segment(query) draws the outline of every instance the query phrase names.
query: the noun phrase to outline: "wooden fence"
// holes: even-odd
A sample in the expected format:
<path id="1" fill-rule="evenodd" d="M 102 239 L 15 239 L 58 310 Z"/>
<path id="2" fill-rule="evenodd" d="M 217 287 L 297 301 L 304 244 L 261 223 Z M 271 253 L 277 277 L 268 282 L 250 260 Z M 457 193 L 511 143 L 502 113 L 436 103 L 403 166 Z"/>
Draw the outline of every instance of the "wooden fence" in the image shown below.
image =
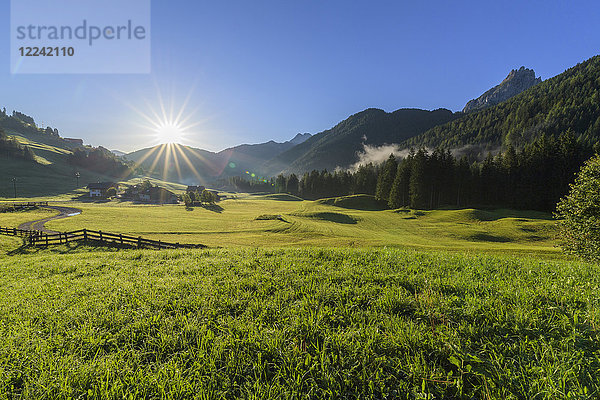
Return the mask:
<path id="1" fill-rule="evenodd" d="M 124 246 L 136 248 L 171 249 L 184 248 L 205 248 L 205 245 L 197 244 L 185 244 L 164 242 L 159 240 L 158 241 L 137 237 L 120 234 L 116 234 L 85 229 L 69 232 L 49 234 L 39 231 L 23 230 L 15 228 L 8 228 L 0 227 L 0 234 L 23 237 L 27 238 L 28 244 L 35 246 L 44 246 L 64 244 L 71 242 L 78 242 Z"/>

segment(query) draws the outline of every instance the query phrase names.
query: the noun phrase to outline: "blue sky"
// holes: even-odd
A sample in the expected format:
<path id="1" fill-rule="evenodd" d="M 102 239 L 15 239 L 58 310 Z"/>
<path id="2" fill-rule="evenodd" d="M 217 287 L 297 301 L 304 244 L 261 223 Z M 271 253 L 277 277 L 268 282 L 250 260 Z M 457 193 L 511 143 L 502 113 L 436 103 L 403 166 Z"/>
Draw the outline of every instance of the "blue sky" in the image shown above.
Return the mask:
<path id="1" fill-rule="evenodd" d="M 241 143 L 256 143 L 269 140 L 284 141 L 301 132 L 316 133 L 329 128 L 350 115 L 372 106 L 389 111 L 406 107 L 460 110 L 466 102 L 501 81 L 511 69 L 525 65 L 545 80 L 597 54 L 600 40 L 597 28 L 600 5 L 594 1 L 554 2 L 530 1 L 458 1 L 311 1 L 152 1 L 152 74 L 58 75 L 10 75 L 9 0 L 1 0 L 2 33 L 0 37 L 0 106 L 21 111 L 34 117 L 37 122 L 59 128 L 62 136 L 83 138 L 86 143 L 129 151 L 157 144 L 153 133 L 138 126 L 144 121 L 132 108 L 149 114 L 149 107 L 158 108 L 159 94 L 178 111 L 190 95 L 184 114 L 196 124 L 183 138 L 184 143 L 212 150 L 218 150 Z"/>

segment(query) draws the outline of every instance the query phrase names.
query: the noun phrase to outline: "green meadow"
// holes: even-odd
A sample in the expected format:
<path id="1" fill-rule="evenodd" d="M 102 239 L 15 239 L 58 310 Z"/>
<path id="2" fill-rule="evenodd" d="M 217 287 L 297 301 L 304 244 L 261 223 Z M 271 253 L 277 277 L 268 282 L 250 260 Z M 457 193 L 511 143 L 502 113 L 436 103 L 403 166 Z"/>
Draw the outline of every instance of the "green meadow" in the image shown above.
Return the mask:
<path id="1" fill-rule="evenodd" d="M 600 284 L 598 265 L 577 261 L 561 254 L 554 244 L 555 224 L 549 214 L 509 210 L 384 210 L 367 196 L 305 201 L 286 195 L 230 195 L 213 207 L 155 206 L 113 201 L 105 203 L 75 202 L 54 203 L 81 208 L 82 214 L 46 224 L 49 229 L 64 231 L 85 228 L 130 234 L 169 241 L 207 244 L 208 250 L 129 250 L 77 244 L 47 248 L 27 248 L 20 238 L 0 236 L 0 397 L 34 399 L 211 398 L 294 399 L 384 398 L 393 399 L 550 399 L 563 398 L 592 399 L 600 396 L 600 357 L 598 291 Z M 0 214 L 0 226 L 12 226 L 54 214 L 47 210 Z"/>
<path id="2" fill-rule="evenodd" d="M 46 227 L 58 231 L 67 231 L 85 228 L 147 237 L 152 239 L 183 243 L 199 243 L 214 247 L 235 247 L 242 246 L 265 247 L 309 246 L 328 247 L 381 247 L 385 246 L 468 251 L 507 252 L 525 254 L 538 254 L 561 256 L 554 244 L 554 222 L 549 214 L 508 210 L 480 210 L 470 209 L 423 211 L 401 209 L 397 210 L 374 210 L 376 205 L 368 196 L 352 196 L 337 205 L 329 205 L 330 201 L 300 201 L 288 195 L 253 196 L 249 195 L 232 195 L 212 208 L 196 207 L 187 210 L 181 205 L 166 205 L 158 206 L 113 202 L 101 204 L 85 203 L 69 203 L 70 206 L 81 208 L 84 212 L 78 216 L 49 222 Z"/>
<path id="3" fill-rule="evenodd" d="M 531 258 L 393 249 L 227 249 L 159 251 L 141 250 L 121 251 L 76 246 L 27 251 L 0 259 L 0 315 L 0 391 L 3 398 L 57 399 L 188 398 L 250 398 L 261 399 L 326 398 L 399 398 L 515 399 L 598 398 L 600 385 L 600 355 L 598 297 L 600 276 L 597 265 L 568 261 L 547 261 Z"/>

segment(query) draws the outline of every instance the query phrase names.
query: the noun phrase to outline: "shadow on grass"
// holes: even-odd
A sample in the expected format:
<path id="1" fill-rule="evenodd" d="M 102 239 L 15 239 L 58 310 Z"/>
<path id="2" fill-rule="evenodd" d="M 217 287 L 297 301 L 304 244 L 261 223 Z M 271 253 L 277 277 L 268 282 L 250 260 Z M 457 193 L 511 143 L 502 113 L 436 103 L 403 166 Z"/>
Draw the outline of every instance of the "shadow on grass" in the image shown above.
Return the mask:
<path id="1" fill-rule="evenodd" d="M 326 221 L 343 224 L 357 224 L 358 219 L 353 217 L 346 214 L 333 212 L 314 212 L 310 213 L 297 213 L 291 214 L 300 217 Z"/>
<path id="2" fill-rule="evenodd" d="M 278 220 L 286 223 L 290 223 L 290 222 L 284 219 L 282 215 L 264 214 L 263 214 L 256 217 L 255 220 Z"/>
<path id="3" fill-rule="evenodd" d="M 102 204 L 107 203 L 112 201 L 110 199 L 102 198 L 91 198 L 86 192 L 85 194 L 77 195 L 72 196 L 70 200 L 85 203 L 93 203 Z"/>
<path id="4" fill-rule="evenodd" d="M 201 205 L 201 207 L 207 210 L 218 213 L 222 213 L 224 210 L 224 208 L 219 205 L 215 204 L 204 204 L 206 205 Z"/>
<path id="5" fill-rule="evenodd" d="M 61 245 L 39 246 L 32 246 L 25 243 L 16 249 L 13 250 L 6 253 L 7 255 L 12 256 L 31 254 L 36 254 L 41 252 L 59 254 L 65 254 L 81 252 L 100 251 L 112 252 L 122 250 L 130 250 L 136 247 L 112 243 L 103 242 L 103 244 L 91 242 L 86 243 L 82 242 L 72 242 Z"/>
<path id="6" fill-rule="evenodd" d="M 388 209 L 387 202 L 376 200 L 374 196 L 360 194 L 362 195 L 353 195 L 322 199 L 316 200 L 316 203 L 330 205 L 342 208 L 369 211 L 379 211 Z"/>

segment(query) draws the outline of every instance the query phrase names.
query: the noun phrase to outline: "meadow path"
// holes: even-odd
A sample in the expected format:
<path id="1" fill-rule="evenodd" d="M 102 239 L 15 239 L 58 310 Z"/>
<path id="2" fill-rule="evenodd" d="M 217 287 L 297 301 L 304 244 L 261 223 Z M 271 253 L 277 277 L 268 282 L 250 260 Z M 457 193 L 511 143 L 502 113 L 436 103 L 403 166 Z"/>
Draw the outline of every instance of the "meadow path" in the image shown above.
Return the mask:
<path id="1" fill-rule="evenodd" d="M 83 211 L 77 208 L 60 206 L 49 206 L 51 205 L 42 207 L 45 208 L 55 210 L 59 212 L 57 215 L 50 217 L 38 220 L 27 222 L 22 224 L 18 226 L 18 229 L 27 230 L 36 230 L 51 234 L 59 233 L 45 228 L 45 223 L 49 221 L 54 220 L 66 218 L 75 215 L 79 214 Z"/>

